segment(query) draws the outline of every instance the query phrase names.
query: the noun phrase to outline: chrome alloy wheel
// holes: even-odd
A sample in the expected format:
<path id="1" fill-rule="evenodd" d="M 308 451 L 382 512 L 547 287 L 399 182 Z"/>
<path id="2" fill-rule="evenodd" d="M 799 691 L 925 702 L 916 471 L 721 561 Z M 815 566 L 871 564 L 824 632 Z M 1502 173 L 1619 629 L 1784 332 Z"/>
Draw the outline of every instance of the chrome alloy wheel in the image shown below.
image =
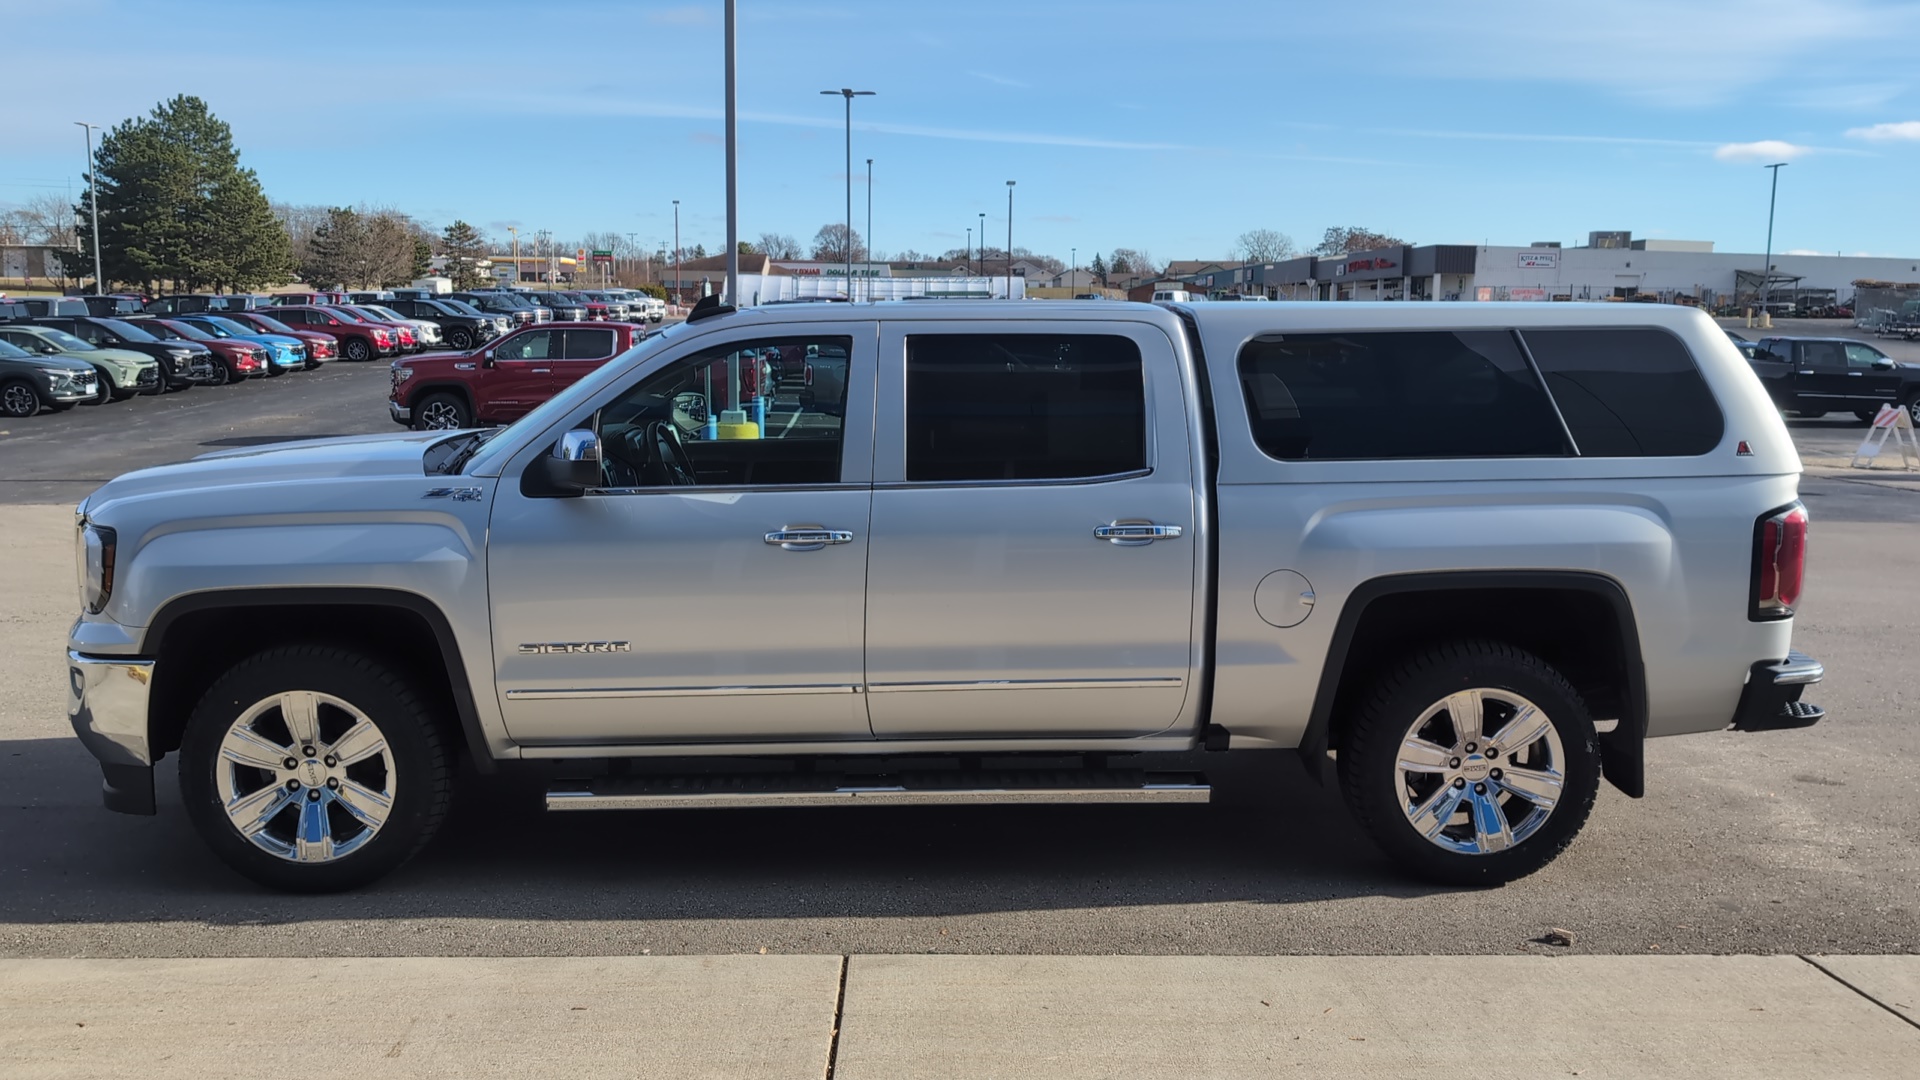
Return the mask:
<path id="1" fill-rule="evenodd" d="M 37 395 L 31 387 L 22 382 L 13 382 L 5 386 L 4 390 L 0 390 L 0 411 L 12 417 L 28 417 L 39 411 L 40 403 Z"/>
<path id="2" fill-rule="evenodd" d="M 1524 842 L 1545 824 L 1561 797 L 1565 782 L 1566 754 L 1558 732 L 1545 713 L 1521 695 L 1497 688 L 1459 690 L 1426 708 L 1410 726 L 1402 740 L 1395 771 L 1400 804 L 1411 826 L 1430 842 L 1450 852 L 1473 855 L 1498 853 Z"/>
<path id="3" fill-rule="evenodd" d="M 323 864 L 346 856 L 368 843 L 379 831 L 392 809 L 396 784 L 395 762 L 383 733 L 365 713 L 342 699 L 316 692 L 287 691 L 254 703 L 232 723 L 221 742 L 214 778 L 223 809 L 232 826 L 256 847 L 288 861 Z"/>
<path id="4" fill-rule="evenodd" d="M 458 408 L 454 403 L 443 398 L 426 403 L 421 410 L 419 418 L 423 428 L 433 430 L 449 430 L 461 428 L 461 420 Z"/>

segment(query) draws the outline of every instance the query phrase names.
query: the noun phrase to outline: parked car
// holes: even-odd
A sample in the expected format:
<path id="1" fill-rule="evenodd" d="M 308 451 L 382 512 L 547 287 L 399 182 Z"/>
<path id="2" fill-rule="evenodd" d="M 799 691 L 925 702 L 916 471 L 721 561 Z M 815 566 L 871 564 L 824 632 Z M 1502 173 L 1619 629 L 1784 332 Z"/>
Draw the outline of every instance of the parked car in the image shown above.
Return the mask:
<path id="1" fill-rule="evenodd" d="M 1741 353 L 1745 357 L 1750 360 L 1754 359 L 1758 350 L 1756 343 L 1728 329 L 1726 334 L 1729 339 Z"/>
<path id="2" fill-rule="evenodd" d="M 183 294 L 155 298 L 145 303 L 142 310 L 147 314 L 168 315 L 236 310 L 251 310 L 268 306 L 273 298 L 265 296 L 246 294 Z"/>
<path id="3" fill-rule="evenodd" d="M 39 356 L 64 356 L 90 364 L 98 374 L 97 400 L 124 400 L 138 394 L 156 394 L 163 390 L 160 363 L 144 353 L 124 349 L 99 347 L 60 330 L 31 324 L 9 323 L 0 325 L 0 340 Z"/>
<path id="4" fill-rule="evenodd" d="M 136 324 L 163 341 L 199 343 L 210 350 L 216 362 L 210 385 L 223 385 L 242 381 L 250 377 L 269 375 L 273 368 L 270 349 L 260 343 L 229 337 L 220 337 L 197 325 L 175 318 L 143 315 Z"/>
<path id="5" fill-rule="evenodd" d="M 585 307 L 586 313 L 584 318 L 588 320 L 602 320 L 611 318 L 611 309 L 605 301 L 594 299 L 581 290 L 568 290 L 561 294 Z"/>
<path id="6" fill-rule="evenodd" d="M 0 296 L 0 323 L 15 321 L 23 321 L 32 317 L 31 313 L 23 303 Z"/>
<path id="7" fill-rule="evenodd" d="M 142 297 L 131 294 L 110 294 L 108 295 L 83 295 L 77 298 L 86 304 L 89 313 L 97 316 L 119 318 L 142 313 L 145 301 Z"/>
<path id="8" fill-rule="evenodd" d="M 338 357 L 337 340 L 332 335 L 290 326 L 273 317 L 274 307 L 244 312 L 226 312 L 222 317 L 264 334 L 292 337 L 303 342 L 306 348 L 307 366 L 310 370 Z"/>
<path id="9" fill-rule="evenodd" d="M 449 297 L 440 297 L 435 301 L 460 314 L 482 318 L 490 322 L 494 338 L 513 331 L 516 327 L 516 320 L 511 316 L 498 313 L 484 311 L 464 301 Z M 457 343 L 449 342 L 457 348 Z"/>
<path id="10" fill-rule="evenodd" d="M 30 316 L 37 318 L 55 315 L 82 316 L 90 314 L 90 309 L 83 299 L 76 297 L 46 298 L 27 297 L 18 300 L 27 310 Z"/>
<path id="11" fill-rule="evenodd" d="M 444 343 L 444 334 L 439 324 L 433 320 L 417 318 L 404 314 L 391 305 L 398 301 L 388 301 L 376 304 L 356 304 L 356 309 L 365 310 L 389 322 L 405 326 L 411 329 L 418 350 L 438 350 Z"/>
<path id="12" fill-rule="evenodd" d="M 220 338 L 235 339 L 259 345 L 268 351 L 269 363 L 266 374 L 272 376 L 305 369 L 307 362 L 305 343 L 296 337 L 263 332 L 214 313 L 208 312 L 181 316 L 179 320 Z"/>
<path id="13" fill-rule="evenodd" d="M 635 314 L 632 303 L 624 296 L 605 290 L 588 290 L 581 293 L 588 301 L 605 305 L 608 318 L 623 321 L 633 321 Z"/>
<path id="14" fill-rule="evenodd" d="M 100 347 L 130 350 L 148 355 L 159 363 L 163 383 L 166 389 L 175 390 L 214 382 L 216 364 L 210 350 L 198 343 L 163 341 L 138 324 L 121 319 L 90 316 L 57 316 L 34 319 L 34 324 L 52 327 Z"/>
<path id="15" fill-rule="evenodd" d="M 419 430 L 461 428 L 509 423 L 645 338 L 643 324 L 603 323 L 552 323 L 521 329 L 496 342 L 467 353 L 436 353 L 393 362 L 389 406 L 391 419 Z"/>
<path id="16" fill-rule="evenodd" d="M 329 309 L 351 315 L 363 322 L 373 325 L 387 327 L 396 340 L 398 346 L 397 353 L 404 354 L 420 351 L 420 344 L 411 322 L 402 318 L 380 314 L 363 305 L 330 305 Z"/>
<path id="17" fill-rule="evenodd" d="M 516 327 L 529 325 L 538 320 L 536 306 L 518 294 L 506 291 L 470 291 L 452 293 L 444 299 L 464 302 L 480 311 L 509 318 Z"/>
<path id="18" fill-rule="evenodd" d="M 274 308 L 273 318 L 291 327 L 329 334 L 339 341 L 339 356 L 350 361 L 363 361 L 394 354 L 398 349 L 397 339 L 387 327 L 367 323 L 331 307 L 315 306 Z"/>
<path id="19" fill-rule="evenodd" d="M 440 331 L 438 342 L 457 350 L 464 351 L 483 341 L 490 340 L 499 333 L 493 317 L 483 313 L 465 314 L 457 311 L 450 305 L 431 299 L 397 298 L 380 305 L 417 322 L 433 323 Z"/>
<path id="20" fill-rule="evenodd" d="M 272 299 L 272 306 L 291 306 L 324 305 L 350 302 L 349 294 L 338 291 L 319 291 L 276 294 Z"/>
<path id="21" fill-rule="evenodd" d="M 1541 869 L 1576 840 L 1605 780 L 1632 798 L 1646 793 L 1648 737 L 1809 726 L 1825 715 L 1803 695 L 1825 670 L 1792 646 L 1809 534 L 1794 443 L 1747 368 L 1704 313 L 1664 305 L 1334 304 L 1053 305 L 933 301 L 896 307 L 705 308 L 499 431 L 299 443 L 223 451 L 106 483 L 77 508 L 81 611 L 68 640 L 69 715 L 116 811 L 155 813 L 154 763 L 174 756 L 187 820 L 228 867 L 276 889 L 330 891 L 375 881 L 421 849 L 441 822 L 460 763 L 567 759 L 545 797 L 550 809 L 994 798 L 1206 800 L 1211 762 L 1289 782 L 1274 750 L 1294 749 L 1312 778 L 1334 771 L 1359 824 L 1404 872 L 1451 886 L 1500 884 Z M 846 396 L 868 427 L 802 412 L 759 431 L 687 438 L 676 415 L 701 402 L 700 372 L 746 347 L 833 344 L 853 356 Z M 302 535 L 300 557 L 232 560 L 234 550 L 267 551 Z"/>
<path id="22" fill-rule="evenodd" d="M 355 291 L 347 293 L 343 302 L 356 305 L 365 304 L 380 304 L 396 298 L 396 294 L 391 290 L 373 290 L 369 291 Z"/>
<path id="23" fill-rule="evenodd" d="M 45 355 L 23 349 L 0 338 L 0 415 L 12 419 L 30 418 L 43 408 L 62 412 L 78 404 L 97 402 L 99 397 L 98 376 L 92 364 L 62 355 Z"/>
<path id="24" fill-rule="evenodd" d="M 589 316 L 586 304 L 555 291 L 534 291 L 525 294 L 528 298 L 552 311 L 554 320 L 564 322 L 585 320 Z"/>
<path id="25" fill-rule="evenodd" d="M 1850 412 L 1863 421 L 1871 420 L 1884 404 L 1897 404 L 1909 410 L 1920 423 L 1920 364 L 1898 362 L 1871 344 L 1847 338 L 1769 337 L 1756 342 L 1756 353 L 1748 362 L 1777 407 L 1805 418 L 1817 418 L 1831 411 Z"/>

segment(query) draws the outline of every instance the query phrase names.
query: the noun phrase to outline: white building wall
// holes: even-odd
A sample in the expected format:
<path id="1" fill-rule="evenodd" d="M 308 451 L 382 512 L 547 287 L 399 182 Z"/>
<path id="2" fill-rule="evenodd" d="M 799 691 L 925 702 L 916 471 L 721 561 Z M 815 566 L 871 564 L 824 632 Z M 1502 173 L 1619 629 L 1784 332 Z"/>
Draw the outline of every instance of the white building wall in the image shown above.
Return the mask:
<path id="1" fill-rule="evenodd" d="M 1570 293 L 1575 299 L 1612 297 L 1617 286 L 1648 293 L 1675 292 L 1698 296 L 1705 289 L 1727 298 L 1734 292 L 1736 270 L 1761 271 L 1764 256 L 1760 253 L 1715 253 L 1577 248 L 1545 249 L 1488 245 L 1478 250 L 1474 278 L 1462 299 L 1475 299 L 1477 288 L 1544 290 L 1546 297 Z M 1884 258 L 1774 254 L 1772 263 L 1778 273 L 1802 277 L 1799 288 L 1835 290 L 1840 301 L 1851 300 L 1853 280 L 1920 281 L 1920 258 Z M 1557 267 L 1521 267 L 1522 255 L 1536 259 L 1549 251 L 1557 256 Z"/>

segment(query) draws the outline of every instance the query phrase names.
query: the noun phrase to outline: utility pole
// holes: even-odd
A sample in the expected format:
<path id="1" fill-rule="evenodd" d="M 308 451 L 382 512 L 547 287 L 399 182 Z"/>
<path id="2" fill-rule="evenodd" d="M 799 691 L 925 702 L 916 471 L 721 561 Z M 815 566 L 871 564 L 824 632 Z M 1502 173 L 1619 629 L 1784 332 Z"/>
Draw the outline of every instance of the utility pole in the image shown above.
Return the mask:
<path id="1" fill-rule="evenodd" d="M 673 255 L 675 272 L 674 277 L 674 302 L 676 306 L 681 304 L 681 252 L 680 245 L 679 212 L 680 200 L 676 199 L 672 201 L 674 209 L 674 248 Z"/>
<path id="2" fill-rule="evenodd" d="M 846 235 L 844 239 L 848 300 L 853 300 L 852 258 L 854 245 L 851 224 L 851 103 L 855 96 L 874 96 L 875 92 L 842 88 L 838 90 L 821 90 L 820 94 L 830 96 L 839 95 L 844 97 L 846 109 L 846 155 L 845 159 L 846 179 Z"/>
<path id="3" fill-rule="evenodd" d="M 1786 161 L 1763 166 L 1771 171 L 1772 176 L 1769 206 L 1769 217 L 1761 287 L 1761 327 L 1771 328 L 1771 316 L 1767 304 L 1770 297 L 1771 275 L 1771 245 L 1773 236 L 1774 218 L 1777 196 L 1778 169 L 1785 166 Z"/>
<path id="4" fill-rule="evenodd" d="M 1012 299 L 1011 285 L 1013 274 L 1012 234 L 1013 226 L 1013 201 L 1015 181 L 1009 179 L 1006 183 L 1008 190 L 1008 207 L 1009 205 L 1007 232 L 1007 298 Z"/>
<path id="5" fill-rule="evenodd" d="M 985 239 L 984 212 L 979 212 L 979 244 L 978 248 L 979 256 L 979 265 L 978 272 L 979 276 L 986 277 L 985 266 Z"/>
<path id="6" fill-rule="evenodd" d="M 968 272 L 971 276 L 973 272 L 973 257 L 972 236 L 973 230 L 971 226 L 966 228 L 967 240 L 966 255 Z"/>
<path id="7" fill-rule="evenodd" d="M 91 208 L 91 219 L 95 276 L 95 295 L 103 295 L 105 287 L 100 247 L 97 194 L 98 180 L 96 173 L 91 142 L 91 133 L 96 125 L 86 122 L 74 122 L 86 129 L 87 161 L 87 170 Z"/>
<path id="8" fill-rule="evenodd" d="M 518 235 L 518 228 L 513 226 L 506 227 L 512 238 L 511 244 L 514 279 L 514 285 L 520 284 L 520 265 Z"/>
<path id="9" fill-rule="evenodd" d="M 1070 288 L 1077 292 L 1077 247 L 1070 247 L 1070 271 L 1069 284 Z"/>
<path id="10" fill-rule="evenodd" d="M 637 242 L 637 233 L 633 232 L 629 232 L 625 234 L 629 241 L 630 251 L 638 251 Z M 630 254 L 630 262 L 629 269 L 635 269 L 630 265 L 634 257 Z"/>
<path id="11" fill-rule="evenodd" d="M 867 284 L 867 298 L 871 301 L 874 295 L 874 291 L 871 284 L 872 264 L 874 257 L 872 226 L 872 171 L 873 159 L 869 158 L 866 162 L 867 168 L 867 222 L 868 228 L 866 237 L 869 248 L 867 261 L 869 266 L 869 280 Z"/>
<path id="12" fill-rule="evenodd" d="M 726 303 L 737 307 L 741 306 L 739 290 L 739 264 L 737 214 L 737 126 L 735 0 L 724 0 L 725 151 L 726 243 Z"/>

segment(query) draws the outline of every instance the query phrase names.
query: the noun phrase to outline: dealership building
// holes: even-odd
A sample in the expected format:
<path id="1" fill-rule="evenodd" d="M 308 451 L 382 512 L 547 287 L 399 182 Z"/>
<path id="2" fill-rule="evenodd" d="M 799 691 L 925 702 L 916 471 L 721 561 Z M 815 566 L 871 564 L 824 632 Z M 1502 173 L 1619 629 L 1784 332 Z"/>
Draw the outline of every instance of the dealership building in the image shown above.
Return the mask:
<path id="1" fill-rule="evenodd" d="M 1524 246 L 1455 245 L 1395 246 L 1331 257 L 1307 256 L 1279 262 L 1219 268 L 1185 281 L 1193 291 L 1216 295 L 1263 295 L 1276 300 L 1381 300 L 1526 301 L 1636 299 L 1699 303 L 1706 306 L 1745 304 L 1755 299 L 1764 284 L 1772 300 L 1851 303 L 1856 281 L 1920 282 L 1920 257 L 1909 258 L 1777 253 L 1772 256 L 1770 282 L 1763 272 L 1764 254 L 1714 252 L 1712 241 L 1634 240 L 1628 232 L 1590 233 L 1588 245 L 1573 248 L 1545 242 Z"/>

